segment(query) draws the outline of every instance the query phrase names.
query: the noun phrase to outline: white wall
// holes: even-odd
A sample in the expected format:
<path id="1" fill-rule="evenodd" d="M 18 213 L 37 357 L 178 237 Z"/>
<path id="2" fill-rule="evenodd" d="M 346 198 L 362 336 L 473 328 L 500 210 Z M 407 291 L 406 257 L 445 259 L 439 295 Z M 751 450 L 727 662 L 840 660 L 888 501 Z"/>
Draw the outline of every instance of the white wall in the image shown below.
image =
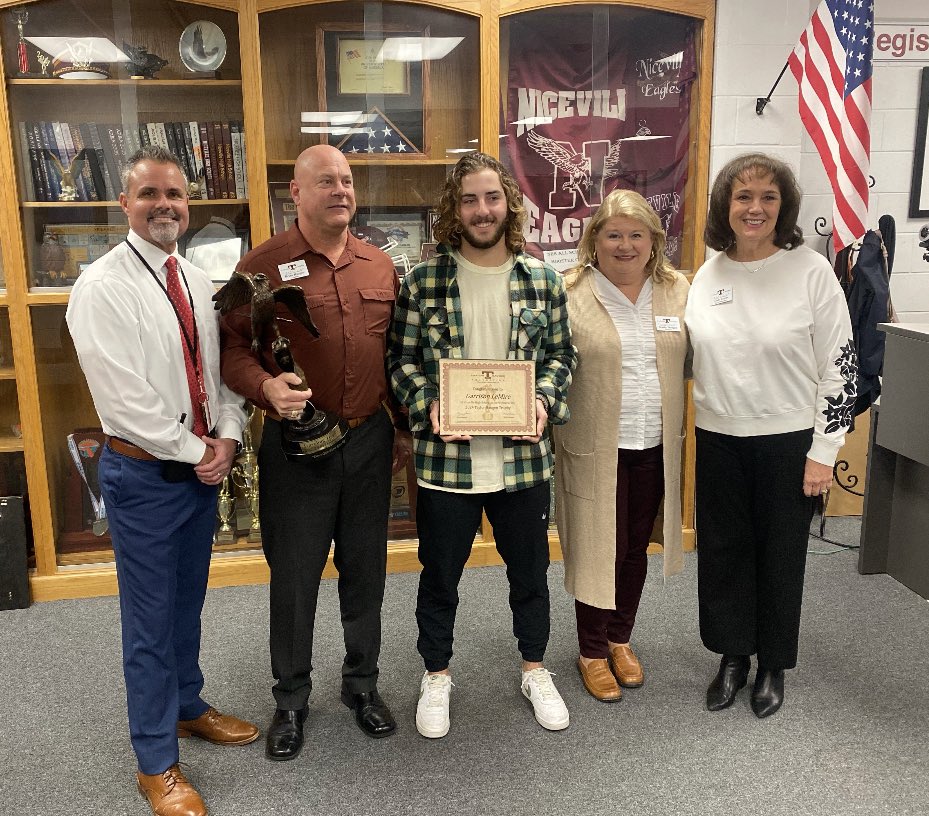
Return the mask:
<path id="1" fill-rule="evenodd" d="M 717 23 L 711 143 L 711 182 L 721 165 L 734 156 L 749 150 L 761 150 L 778 156 L 795 167 L 804 195 L 799 221 L 809 245 L 825 254 L 827 241 L 815 233 L 814 222 L 820 216 L 827 220 L 826 232 L 831 229 L 833 198 L 817 152 L 799 120 L 797 83 L 788 69 L 761 117 L 755 114 L 756 98 L 767 95 L 817 5 L 817 0 L 717 0 Z M 920 73 L 928 61 L 899 63 L 874 62 L 871 173 L 875 178 L 870 201 L 870 226 L 876 228 L 879 216 L 890 213 L 897 223 L 896 254 L 890 286 L 895 307 L 902 321 L 929 322 L 929 263 L 922 261 L 923 249 L 918 246 L 918 231 L 929 219 L 907 219 L 914 146 Z M 875 22 L 902 22 L 929 25 L 929 4 L 922 0 L 875 0 Z"/>

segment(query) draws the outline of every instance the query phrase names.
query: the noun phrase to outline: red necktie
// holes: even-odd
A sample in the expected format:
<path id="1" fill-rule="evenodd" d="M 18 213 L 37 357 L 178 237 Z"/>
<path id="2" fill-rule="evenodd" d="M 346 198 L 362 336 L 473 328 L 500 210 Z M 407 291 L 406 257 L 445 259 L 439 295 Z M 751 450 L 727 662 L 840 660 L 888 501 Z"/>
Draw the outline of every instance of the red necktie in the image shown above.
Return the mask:
<path id="1" fill-rule="evenodd" d="M 205 417 L 203 401 L 206 395 L 201 388 L 194 357 L 191 351 L 191 346 L 195 341 L 195 330 L 194 317 L 191 305 L 181 288 L 177 268 L 177 259 L 170 255 L 164 264 L 167 270 L 166 283 L 167 292 L 184 327 L 180 330 L 193 417 L 193 432 L 198 438 L 208 433 Z M 199 354 L 199 349 L 194 348 Z"/>

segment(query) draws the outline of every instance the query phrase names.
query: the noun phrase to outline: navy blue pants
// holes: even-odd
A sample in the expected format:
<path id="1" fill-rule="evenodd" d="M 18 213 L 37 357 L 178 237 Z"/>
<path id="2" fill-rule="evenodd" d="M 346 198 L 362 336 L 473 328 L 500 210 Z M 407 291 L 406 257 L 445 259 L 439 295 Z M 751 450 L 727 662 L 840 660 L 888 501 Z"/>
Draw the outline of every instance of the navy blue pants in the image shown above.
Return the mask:
<path id="1" fill-rule="evenodd" d="M 547 575 L 549 565 L 548 522 L 550 487 L 547 482 L 514 492 L 456 493 L 419 487 L 417 499 L 418 556 L 423 567 L 419 584 L 416 613 L 419 631 L 417 646 L 427 670 L 433 672 L 447 668 L 452 655 L 453 633 L 459 597 L 457 588 L 484 510 L 493 529 L 496 547 L 505 564 L 509 587 L 509 602 L 513 616 L 513 632 L 523 659 L 528 662 L 542 662 L 550 631 L 550 606 Z"/>
<path id="2" fill-rule="evenodd" d="M 215 518 L 217 489 L 194 478 L 177 484 L 163 481 L 160 463 L 133 459 L 116 453 L 107 447 L 100 456 L 99 479 L 107 510 L 116 563 L 120 603 L 124 670 L 131 741 L 142 774 L 159 774 L 178 761 L 177 720 L 198 718 L 208 707 L 200 696 L 204 680 L 199 664 L 201 612 L 205 596 Z"/>

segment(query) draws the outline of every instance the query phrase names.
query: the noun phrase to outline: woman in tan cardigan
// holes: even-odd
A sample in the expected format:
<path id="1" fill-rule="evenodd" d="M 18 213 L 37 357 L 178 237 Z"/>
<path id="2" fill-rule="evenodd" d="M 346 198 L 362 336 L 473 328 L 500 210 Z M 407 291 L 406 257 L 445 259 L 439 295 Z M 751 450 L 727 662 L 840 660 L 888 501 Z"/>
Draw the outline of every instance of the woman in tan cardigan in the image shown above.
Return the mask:
<path id="1" fill-rule="evenodd" d="M 569 311 L 578 360 L 569 397 L 571 422 L 553 429 L 556 451 L 556 518 L 564 557 L 566 589 L 574 595 L 580 651 L 578 666 L 587 690 L 598 700 L 612 702 L 621 699 L 621 686 L 638 687 L 644 682 L 644 672 L 629 643 L 646 575 L 649 538 L 664 497 L 664 575 L 682 570 L 680 475 L 685 400 L 684 365 L 688 342 L 683 317 L 689 286 L 685 277 L 674 270 L 664 253 L 666 239 L 657 215 L 639 193 L 618 189 L 607 197 L 590 222 L 580 242 L 578 266 L 566 275 Z"/>

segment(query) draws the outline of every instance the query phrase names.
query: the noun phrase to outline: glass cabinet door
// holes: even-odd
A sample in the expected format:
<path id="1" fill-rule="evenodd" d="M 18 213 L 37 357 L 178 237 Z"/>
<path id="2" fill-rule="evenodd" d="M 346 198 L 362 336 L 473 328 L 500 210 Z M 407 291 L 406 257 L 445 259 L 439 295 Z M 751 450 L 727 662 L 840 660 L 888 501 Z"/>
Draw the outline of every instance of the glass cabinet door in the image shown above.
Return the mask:
<path id="1" fill-rule="evenodd" d="M 249 217 L 238 18 L 232 2 L 226 8 L 172 0 L 42 0 L 4 10 L 0 19 L 13 156 L 16 167 L 25 268 L 25 284 L 53 529 L 58 564 L 111 560 L 108 535 L 95 535 L 93 504 L 100 497 L 95 472 L 103 437 L 64 319 L 70 289 L 82 270 L 125 238 L 128 224 L 119 206 L 122 164 L 140 147 L 159 144 L 176 155 L 189 180 L 190 226 L 179 242 L 180 251 L 222 283 L 249 246 Z M 15 400 L 5 399 L 11 387 L 0 363 L 0 388 L 4 397 L 0 411 L 0 447 L 16 414 Z M 4 313 L 0 308 L 0 355 L 4 344 Z"/>
<path id="2" fill-rule="evenodd" d="M 394 2 L 355 2 L 351 0 L 292 7 L 259 15 L 265 129 L 273 233 L 289 228 L 297 215 L 288 190 L 295 159 L 307 146 L 329 143 L 345 154 L 352 169 L 358 210 L 351 230 L 358 236 L 382 248 L 392 257 L 399 276 L 427 257 L 433 245 L 432 216 L 447 175 L 462 153 L 478 149 L 480 132 L 480 50 L 478 18 L 421 4 Z M 415 474 L 411 463 L 407 471 L 394 476 L 389 534 L 392 540 L 415 538 Z"/>

